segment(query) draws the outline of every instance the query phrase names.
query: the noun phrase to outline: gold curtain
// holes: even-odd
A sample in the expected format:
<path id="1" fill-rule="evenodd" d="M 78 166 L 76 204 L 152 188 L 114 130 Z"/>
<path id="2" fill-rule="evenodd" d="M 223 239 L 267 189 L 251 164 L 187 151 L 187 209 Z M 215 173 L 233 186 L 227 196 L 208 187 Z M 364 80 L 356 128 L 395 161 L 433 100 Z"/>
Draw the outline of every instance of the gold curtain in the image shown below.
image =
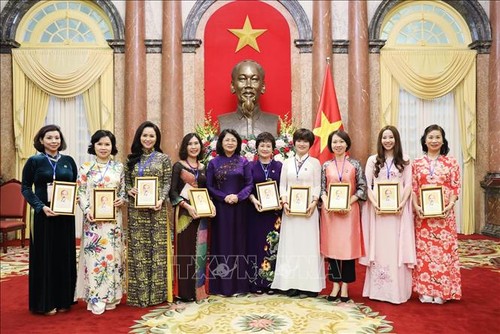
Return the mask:
<path id="1" fill-rule="evenodd" d="M 113 51 L 109 49 L 28 49 L 21 48 L 12 50 L 13 66 L 13 80 L 14 132 L 17 155 L 16 160 L 16 177 L 21 178 L 22 168 L 25 162 L 35 151 L 32 144 L 32 139 L 42 125 L 48 110 L 49 96 L 55 96 L 61 98 L 68 98 L 83 94 L 86 106 L 88 122 L 91 126 L 91 132 L 101 128 L 112 130 L 113 126 L 114 95 L 113 90 Z"/>
<path id="2" fill-rule="evenodd" d="M 431 99 L 440 97 L 453 91 L 455 98 L 455 105 L 458 112 L 461 137 L 461 144 L 464 161 L 462 201 L 463 211 L 462 230 L 464 234 L 472 234 L 475 230 L 474 207 L 474 166 L 476 155 L 476 51 L 470 50 L 461 50 L 437 49 L 426 50 L 416 49 L 399 50 L 383 49 L 380 57 L 381 67 L 381 126 L 398 123 L 399 111 L 399 87 L 422 99 Z"/>

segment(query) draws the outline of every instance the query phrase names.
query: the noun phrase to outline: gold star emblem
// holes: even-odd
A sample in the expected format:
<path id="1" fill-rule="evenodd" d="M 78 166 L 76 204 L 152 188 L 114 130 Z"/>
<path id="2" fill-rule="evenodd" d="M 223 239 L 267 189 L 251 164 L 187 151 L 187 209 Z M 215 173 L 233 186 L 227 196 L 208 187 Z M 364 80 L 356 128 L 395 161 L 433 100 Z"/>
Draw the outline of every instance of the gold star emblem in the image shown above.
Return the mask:
<path id="1" fill-rule="evenodd" d="M 227 29 L 239 38 L 238 44 L 235 53 L 237 52 L 247 45 L 248 45 L 257 51 L 260 52 L 256 39 L 265 32 L 268 30 L 266 29 L 253 29 L 248 15 L 247 15 L 242 29 Z"/>
<path id="2" fill-rule="evenodd" d="M 342 124 L 341 120 L 330 123 L 324 112 L 322 110 L 321 115 L 321 122 L 320 126 L 313 129 L 313 131 L 314 135 L 320 137 L 320 153 L 325 149 L 328 144 L 328 136 L 329 136 L 331 132 L 338 130 Z"/>

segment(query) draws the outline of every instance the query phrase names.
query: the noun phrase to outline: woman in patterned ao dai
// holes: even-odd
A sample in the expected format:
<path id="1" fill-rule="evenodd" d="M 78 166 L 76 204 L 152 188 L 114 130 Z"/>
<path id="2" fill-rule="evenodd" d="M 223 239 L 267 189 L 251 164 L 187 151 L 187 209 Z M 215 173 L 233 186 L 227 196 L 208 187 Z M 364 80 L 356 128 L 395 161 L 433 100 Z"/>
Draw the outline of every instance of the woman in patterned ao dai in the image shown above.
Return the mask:
<path id="1" fill-rule="evenodd" d="M 84 214 L 83 227 L 75 299 L 82 298 L 87 302 L 87 309 L 94 314 L 101 314 L 106 310 L 115 309 L 122 299 L 124 270 L 123 261 L 123 241 L 122 216 L 120 208 L 125 202 L 124 173 L 123 164 L 111 159 L 111 155 L 117 155 L 116 138 L 109 130 L 98 130 L 91 138 L 91 142 L 87 152 L 96 156 L 96 160 L 83 163 L 79 169 L 78 188 L 79 205 Z M 113 204 L 117 220 L 109 221 L 95 221 L 93 211 L 93 191 L 97 188 L 110 188 L 116 190 L 116 198 Z"/>
<path id="2" fill-rule="evenodd" d="M 160 147 L 161 135 L 159 128 L 153 122 L 147 121 L 140 125 L 135 134 L 125 170 L 125 186 L 131 202 L 128 208 L 128 250 L 127 254 L 128 276 L 127 305 L 145 307 L 159 304 L 167 300 L 171 295 L 172 291 L 168 289 L 168 282 L 173 277 L 167 277 L 168 262 L 167 257 L 167 251 L 172 248 L 171 241 L 167 236 L 167 230 L 169 223 L 167 212 L 167 205 L 172 173 L 172 167 L 169 155 L 163 154 Z M 139 191 L 135 186 L 135 177 L 158 177 L 157 191 L 158 199 L 155 206 L 151 208 L 135 208 L 134 200 Z"/>
<path id="3" fill-rule="evenodd" d="M 321 211 L 321 253 L 328 259 L 329 267 L 328 277 L 333 283 L 332 293 L 326 298 L 330 301 L 340 301 L 345 302 L 349 301 L 348 292 L 348 284 L 354 282 L 356 278 L 355 271 L 355 259 L 362 257 L 364 252 L 361 230 L 360 212 L 359 201 L 366 201 L 366 180 L 359 162 L 345 155 L 352 144 L 349 135 L 340 129 L 330 134 L 328 140 L 328 148 L 334 155 L 333 159 L 323 164 L 321 176 L 321 199 L 326 205 L 328 198 L 327 194 L 330 183 L 346 183 L 350 184 L 349 203 L 349 209 L 336 212 L 328 210 L 325 204 Z M 340 298 L 337 296 L 340 290 Z"/>
<path id="4" fill-rule="evenodd" d="M 412 269 L 415 264 L 415 242 L 413 216 L 410 197 L 411 193 L 411 168 L 408 156 L 403 156 L 399 131 L 394 126 L 386 126 L 380 130 L 377 142 L 377 154 L 369 157 L 366 166 L 366 178 L 368 186 L 368 200 L 365 204 L 362 211 L 362 219 L 366 256 L 361 258 L 359 262 L 367 267 L 363 292 L 363 296 L 396 304 L 404 303 L 411 297 L 412 285 Z M 399 183 L 399 207 L 397 213 L 387 213 L 381 214 L 378 205 L 378 198 L 377 183 Z"/>
<path id="5" fill-rule="evenodd" d="M 460 191 L 460 172 L 458 163 L 455 158 L 447 156 L 449 149 L 443 128 L 435 124 L 427 127 L 421 139 L 422 150 L 426 153 L 424 157 L 414 160 L 412 167 L 413 204 L 416 214 L 415 220 L 416 250 L 417 263 L 413 272 L 413 289 L 419 294 L 419 298 L 422 303 L 431 303 L 442 304 L 448 300 L 454 299 L 458 300 L 462 297 L 460 268 L 458 252 L 458 242 L 454 206 Z M 420 190 L 427 185 L 443 186 L 444 206 L 443 217 L 424 218 L 420 200 Z"/>

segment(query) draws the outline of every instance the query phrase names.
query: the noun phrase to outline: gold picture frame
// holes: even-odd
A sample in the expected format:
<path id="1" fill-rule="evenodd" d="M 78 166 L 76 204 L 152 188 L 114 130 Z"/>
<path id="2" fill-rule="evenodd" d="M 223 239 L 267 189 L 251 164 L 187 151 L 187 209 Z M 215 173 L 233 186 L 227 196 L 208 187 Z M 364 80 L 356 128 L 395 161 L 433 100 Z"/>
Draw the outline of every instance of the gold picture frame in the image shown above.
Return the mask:
<path id="1" fill-rule="evenodd" d="M 443 217 L 444 205 L 444 201 L 443 190 L 442 186 L 427 186 L 420 189 L 420 201 L 423 212 L 424 217 Z"/>
<path id="2" fill-rule="evenodd" d="M 289 194 L 288 203 L 289 207 L 290 215 L 298 215 L 300 216 L 307 215 L 307 209 L 309 205 L 310 199 L 310 187 L 298 186 L 291 186 L 289 190 Z"/>
<path id="3" fill-rule="evenodd" d="M 92 205 L 93 212 L 93 217 L 95 221 L 116 221 L 116 211 L 114 206 L 114 202 L 116 198 L 116 190 L 113 188 L 93 188 L 93 207 Z"/>
<path id="4" fill-rule="evenodd" d="M 276 181 L 272 180 L 273 181 L 268 181 L 255 184 L 257 196 L 262 208 L 261 211 L 267 211 L 281 209 L 280 204 L 277 185 Z"/>
<path id="5" fill-rule="evenodd" d="M 74 182 L 54 181 L 52 185 L 53 188 L 51 201 L 50 204 L 50 209 L 56 213 L 60 215 L 75 215 L 76 199 L 77 184 Z"/>
<path id="6" fill-rule="evenodd" d="M 135 177 L 135 187 L 138 191 L 135 197 L 135 204 L 134 202 L 136 208 L 154 208 L 158 201 L 158 177 Z"/>
<path id="7" fill-rule="evenodd" d="M 207 188 L 193 188 L 189 190 L 189 196 L 190 204 L 195 208 L 196 212 L 199 217 L 208 217 L 213 216 L 214 211 L 213 210 Z"/>
<path id="8" fill-rule="evenodd" d="M 350 210 L 350 183 L 330 183 L 328 189 L 327 210 L 337 211 Z"/>
<path id="9" fill-rule="evenodd" d="M 389 182 L 376 183 L 377 191 L 377 204 L 379 209 L 381 213 L 394 213 L 398 212 L 398 210 L 400 203 L 400 196 L 399 183 Z"/>

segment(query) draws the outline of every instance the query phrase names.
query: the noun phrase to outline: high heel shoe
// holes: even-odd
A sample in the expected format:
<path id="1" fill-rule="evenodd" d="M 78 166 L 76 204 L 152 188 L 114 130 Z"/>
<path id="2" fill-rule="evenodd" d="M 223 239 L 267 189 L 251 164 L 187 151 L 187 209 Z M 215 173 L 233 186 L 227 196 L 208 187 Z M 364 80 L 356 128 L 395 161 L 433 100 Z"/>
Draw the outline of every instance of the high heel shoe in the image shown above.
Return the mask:
<path id="1" fill-rule="evenodd" d="M 340 300 L 340 301 L 345 303 L 349 301 L 351 299 L 347 296 L 348 297 L 342 297 L 341 295 Z"/>
<path id="2" fill-rule="evenodd" d="M 300 293 L 300 291 L 296 289 L 291 289 L 287 291 L 286 295 L 289 297 L 294 297 L 299 295 Z"/>
<path id="3" fill-rule="evenodd" d="M 338 295 L 338 291 L 337 294 L 333 296 L 331 295 L 327 296 L 326 300 L 330 302 L 334 302 L 338 300 L 339 299 Z"/>

